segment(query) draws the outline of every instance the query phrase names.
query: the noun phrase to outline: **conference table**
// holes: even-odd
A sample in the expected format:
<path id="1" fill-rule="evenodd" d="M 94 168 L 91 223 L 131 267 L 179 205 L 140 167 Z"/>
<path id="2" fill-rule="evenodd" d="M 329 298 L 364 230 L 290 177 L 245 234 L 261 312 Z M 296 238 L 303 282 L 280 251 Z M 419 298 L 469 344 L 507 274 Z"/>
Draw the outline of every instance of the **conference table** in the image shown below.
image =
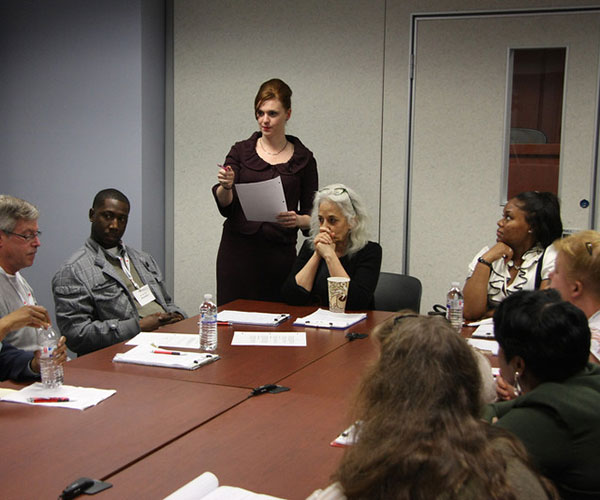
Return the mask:
<path id="1" fill-rule="evenodd" d="M 219 326 L 219 360 L 192 371 L 111 362 L 114 354 L 133 348 L 121 343 L 80 357 L 65 364 L 65 384 L 116 390 L 115 394 L 94 407 L 82 411 L 2 402 L 0 406 L 4 461 L 0 474 L 3 498 L 56 498 L 67 484 L 82 476 L 109 481 L 113 487 L 97 494 L 95 498 L 162 498 L 204 472 L 212 471 L 222 483 L 289 499 L 304 498 L 316 488 L 326 486 L 343 451 L 328 444 L 350 423 L 348 411 L 356 386 L 366 367 L 377 356 L 377 349 L 370 338 L 351 340 L 346 337 L 347 332 L 367 333 L 395 313 L 382 311 L 366 311 L 367 318 L 345 330 L 299 327 L 292 324 L 295 319 L 315 311 L 317 307 L 296 307 L 278 303 L 238 300 L 218 308 L 242 311 L 289 313 L 290 319 L 275 327 L 253 327 L 246 325 Z M 234 331 L 306 331 L 307 347 L 231 346 Z M 197 316 L 159 329 L 164 332 L 198 334 Z M 250 397 L 252 388 L 271 382 L 288 387 L 291 391 Z M 27 384 L 3 382 L 0 387 L 19 388 Z"/>

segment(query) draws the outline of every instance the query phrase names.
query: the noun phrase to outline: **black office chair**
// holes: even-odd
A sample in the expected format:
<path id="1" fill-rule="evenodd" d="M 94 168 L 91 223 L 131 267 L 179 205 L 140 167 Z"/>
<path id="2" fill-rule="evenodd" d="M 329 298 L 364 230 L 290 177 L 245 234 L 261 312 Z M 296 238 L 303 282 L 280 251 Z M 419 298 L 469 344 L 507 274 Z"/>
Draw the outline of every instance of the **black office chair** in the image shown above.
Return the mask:
<path id="1" fill-rule="evenodd" d="M 380 272 L 378 283 L 374 295 L 375 310 L 396 311 L 403 309 L 410 309 L 418 313 L 420 309 L 420 304 L 422 292 L 422 286 L 420 280 L 415 277 L 407 275 L 385 272 Z"/>
<path id="2" fill-rule="evenodd" d="M 545 134 L 541 131 L 536 129 L 524 128 L 517 128 L 513 127 L 510 131 L 510 144 L 547 144 L 547 138 Z"/>

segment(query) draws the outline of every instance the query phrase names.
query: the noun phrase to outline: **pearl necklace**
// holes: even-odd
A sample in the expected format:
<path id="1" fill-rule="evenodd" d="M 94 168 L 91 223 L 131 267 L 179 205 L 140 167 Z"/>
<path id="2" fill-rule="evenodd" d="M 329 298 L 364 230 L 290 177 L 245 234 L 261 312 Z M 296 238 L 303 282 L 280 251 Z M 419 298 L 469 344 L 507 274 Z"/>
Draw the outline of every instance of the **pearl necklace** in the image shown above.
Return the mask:
<path id="1" fill-rule="evenodd" d="M 263 145 L 262 140 L 262 136 L 259 140 L 259 144 L 260 144 L 262 150 L 268 155 L 272 156 L 276 156 L 278 155 L 287 147 L 288 143 L 287 138 L 284 145 L 278 152 L 274 153 L 272 153 L 266 150 Z"/>

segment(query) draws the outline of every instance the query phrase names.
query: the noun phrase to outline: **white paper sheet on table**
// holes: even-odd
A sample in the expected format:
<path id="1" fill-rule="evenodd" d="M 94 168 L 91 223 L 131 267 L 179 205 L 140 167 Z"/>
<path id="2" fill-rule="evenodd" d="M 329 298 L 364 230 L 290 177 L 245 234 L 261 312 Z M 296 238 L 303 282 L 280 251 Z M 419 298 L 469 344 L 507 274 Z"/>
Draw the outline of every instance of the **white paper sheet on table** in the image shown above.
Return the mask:
<path id="1" fill-rule="evenodd" d="M 481 320 L 468 323 L 467 322 L 467 326 L 478 327 L 476 326 L 484 325 L 488 325 L 493 324 L 493 318 L 489 317 L 491 318 L 486 318 Z"/>
<path id="2" fill-rule="evenodd" d="M 265 181 L 250 183 L 236 183 L 235 186 L 238 198 L 242 207 L 245 216 L 248 221 L 271 222 L 277 222 L 277 214 L 288 211 L 280 176 L 275 178 Z"/>
<path id="3" fill-rule="evenodd" d="M 478 322 L 479 326 L 477 326 L 476 330 L 470 335 L 474 338 L 479 338 L 494 339 L 494 326 L 492 321 L 486 321 L 484 322 Z M 472 326 L 473 324 L 469 325 Z"/>
<path id="4" fill-rule="evenodd" d="M 295 347 L 307 345 L 306 340 L 306 332 L 299 332 L 295 331 L 289 332 L 266 332 L 244 331 L 235 331 L 234 334 L 231 345 L 243 345 L 266 346 L 291 346 Z"/>
<path id="5" fill-rule="evenodd" d="M 189 348 L 199 349 L 199 334 L 182 334 L 162 332 L 141 332 L 126 343 L 126 345 L 152 345 L 164 347 Z"/>
<path id="6" fill-rule="evenodd" d="M 498 342 L 494 340 L 490 340 L 469 338 L 467 341 L 470 345 L 480 350 L 487 351 L 491 351 L 493 355 L 498 355 L 499 346 Z"/>
<path id="7" fill-rule="evenodd" d="M 116 390 L 110 389 L 101 389 L 64 385 L 54 388 L 45 388 L 40 382 L 36 382 L 20 390 L 4 396 L 0 400 L 3 401 L 29 404 L 37 406 L 49 406 L 82 410 L 96 405 L 105 399 L 116 393 Z M 70 398 L 68 402 L 44 403 L 34 403 L 29 401 L 29 398 L 50 398 L 52 397 Z"/>

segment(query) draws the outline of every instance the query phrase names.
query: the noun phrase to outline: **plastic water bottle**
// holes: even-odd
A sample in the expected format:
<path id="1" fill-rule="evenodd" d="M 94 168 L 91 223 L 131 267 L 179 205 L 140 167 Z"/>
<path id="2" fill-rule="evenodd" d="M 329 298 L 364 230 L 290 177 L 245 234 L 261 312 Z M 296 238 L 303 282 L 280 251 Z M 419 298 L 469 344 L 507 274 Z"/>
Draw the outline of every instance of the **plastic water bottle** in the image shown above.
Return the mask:
<path id="1" fill-rule="evenodd" d="M 45 388 L 53 388 L 62 385 L 64 378 L 63 366 L 54 364 L 55 352 L 58 344 L 59 336 L 51 327 L 46 328 L 41 328 L 37 329 L 38 343 L 41 349 L 40 363 L 41 381 Z"/>
<path id="2" fill-rule="evenodd" d="M 452 285 L 447 294 L 447 298 L 446 305 L 447 309 L 446 314 L 446 318 L 457 331 L 460 332 L 463 324 L 463 316 L 464 302 L 463 295 L 458 282 L 452 282 Z"/>
<path id="3" fill-rule="evenodd" d="M 218 339 L 217 338 L 217 305 L 212 301 L 213 297 L 212 294 L 204 294 L 204 301 L 200 307 L 200 321 L 199 325 L 200 345 L 200 350 L 211 351 L 215 351 L 217 348 Z"/>

